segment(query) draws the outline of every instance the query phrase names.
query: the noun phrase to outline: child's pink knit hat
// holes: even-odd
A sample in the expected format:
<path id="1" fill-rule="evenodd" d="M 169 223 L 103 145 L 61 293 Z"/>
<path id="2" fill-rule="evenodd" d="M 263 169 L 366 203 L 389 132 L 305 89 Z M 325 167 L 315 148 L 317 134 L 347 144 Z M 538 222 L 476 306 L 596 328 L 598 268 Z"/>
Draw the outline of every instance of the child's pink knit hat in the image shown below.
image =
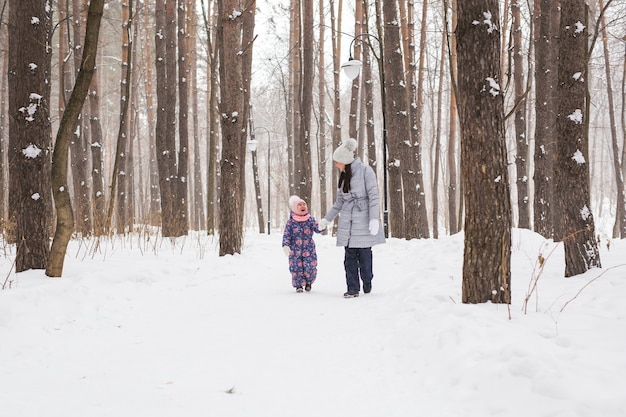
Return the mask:
<path id="1" fill-rule="evenodd" d="M 297 213 L 297 207 L 300 202 L 304 202 L 304 200 L 299 197 L 295 195 L 292 195 L 289 199 L 289 205 L 292 211 L 292 212 Z"/>

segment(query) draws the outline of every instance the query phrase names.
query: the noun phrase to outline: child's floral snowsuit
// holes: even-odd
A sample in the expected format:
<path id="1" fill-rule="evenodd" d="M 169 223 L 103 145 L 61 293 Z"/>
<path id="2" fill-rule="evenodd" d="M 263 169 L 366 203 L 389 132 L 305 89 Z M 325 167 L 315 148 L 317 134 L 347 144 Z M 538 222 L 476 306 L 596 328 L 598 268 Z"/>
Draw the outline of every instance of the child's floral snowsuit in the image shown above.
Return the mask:
<path id="1" fill-rule="evenodd" d="M 282 245 L 290 247 L 289 260 L 289 267 L 292 277 L 292 284 L 294 288 L 300 288 L 307 284 L 313 284 L 316 278 L 317 272 L 317 257 L 315 243 L 313 239 L 313 233 L 320 233 L 317 221 L 312 216 L 303 221 L 296 221 L 292 212 L 284 230 Z"/>

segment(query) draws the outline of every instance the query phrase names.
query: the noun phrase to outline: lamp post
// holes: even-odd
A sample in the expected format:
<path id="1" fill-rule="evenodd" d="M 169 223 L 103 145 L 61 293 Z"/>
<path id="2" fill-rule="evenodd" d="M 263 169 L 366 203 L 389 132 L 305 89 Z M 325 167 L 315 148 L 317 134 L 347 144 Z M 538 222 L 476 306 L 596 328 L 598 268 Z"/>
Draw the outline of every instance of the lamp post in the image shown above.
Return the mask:
<path id="1" fill-rule="evenodd" d="M 247 147 L 250 151 L 252 156 L 252 165 L 254 185 L 255 195 L 255 199 L 257 210 L 256 210 L 258 219 L 259 233 L 264 233 L 264 214 L 262 205 L 261 200 L 261 192 L 260 187 L 258 170 L 257 153 L 258 142 L 255 138 L 254 131 L 250 131 L 250 138 L 247 142 Z"/>
<path id="2" fill-rule="evenodd" d="M 271 200 L 270 199 L 270 187 L 271 183 L 270 178 L 270 151 L 271 137 L 270 133 L 268 129 L 264 127 L 257 127 L 253 130 L 261 129 L 265 130 L 268 137 L 267 150 L 267 234 L 270 235 L 270 225 L 271 223 L 270 218 L 271 214 L 270 207 Z"/>
<path id="3" fill-rule="evenodd" d="M 380 52 L 378 57 L 374 54 L 378 62 L 380 78 L 380 84 L 382 107 L 383 129 L 383 209 L 383 223 L 385 237 L 389 237 L 388 220 L 388 206 L 387 173 L 388 169 L 387 154 L 387 135 L 386 112 L 386 90 L 384 69 L 383 48 L 378 37 L 368 33 L 362 33 L 353 37 L 349 47 L 349 57 L 348 61 L 342 64 L 341 67 L 348 78 L 352 80 L 356 79 L 359 75 L 362 67 L 362 62 L 353 58 L 352 52 L 354 43 L 356 39 L 365 36 L 373 38 L 378 42 Z"/>

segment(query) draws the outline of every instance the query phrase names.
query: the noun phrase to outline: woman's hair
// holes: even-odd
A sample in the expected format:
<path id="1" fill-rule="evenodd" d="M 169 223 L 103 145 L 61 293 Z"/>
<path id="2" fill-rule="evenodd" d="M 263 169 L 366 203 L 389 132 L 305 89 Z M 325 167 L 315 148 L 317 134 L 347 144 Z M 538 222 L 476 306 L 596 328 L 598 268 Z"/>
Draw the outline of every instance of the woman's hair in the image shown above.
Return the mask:
<path id="1" fill-rule="evenodd" d="M 348 193 L 350 191 L 351 169 L 351 164 L 346 164 L 345 167 L 344 171 L 342 171 L 339 177 L 338 186 L 338 188 L 341 188 L 344 193 Z"/>

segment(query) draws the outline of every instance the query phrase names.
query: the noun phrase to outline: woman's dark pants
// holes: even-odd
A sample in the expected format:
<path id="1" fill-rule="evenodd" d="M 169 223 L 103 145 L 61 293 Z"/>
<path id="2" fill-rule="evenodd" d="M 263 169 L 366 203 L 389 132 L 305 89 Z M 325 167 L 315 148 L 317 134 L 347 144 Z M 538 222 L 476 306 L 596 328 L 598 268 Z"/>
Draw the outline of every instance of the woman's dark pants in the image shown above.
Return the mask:
<path id="1" fill-rule="evenodd" d="M 366 248 L 351 248 L 345 247 L 345 253 L 344 264 L 346 275 L 347 288 L 349 293 L 358 293 L 360 290 L 360 281 L 362 281 L 364 292 L 368 293 L 371 289 L 371 282 L 373 277 L 372 268 L 372 251 L 370 247 Z"/>

